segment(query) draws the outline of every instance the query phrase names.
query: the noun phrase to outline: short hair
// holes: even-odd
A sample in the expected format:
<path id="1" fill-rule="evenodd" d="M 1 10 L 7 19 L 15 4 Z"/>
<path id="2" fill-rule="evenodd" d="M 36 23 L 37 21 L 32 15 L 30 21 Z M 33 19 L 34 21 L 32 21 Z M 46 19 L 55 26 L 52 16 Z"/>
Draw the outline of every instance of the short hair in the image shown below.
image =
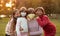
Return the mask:
<path id="1" fill-rule="evenodd" d="M 34 13 L 35 9 L 33 8 L 28 8 L 28 13 L 34 12 L 32 13 Z"/>
<path id="2" fill-rule="evenodd" d="M 35 13 L 39 10 L 40 10 L 44 13 L 42 14 L 45 14 L 45 11 L 43 7 L 38 7 L 35 9 Z"/>
<path id="3" fill-rule="evenodd" d="M 26 12 L 27 13 L 25 17 L 27 17 L 28 13 L 27 8 L 25 7 L 21 7 L 19 12 L 20 12 L 21 15 L 21 12 Z M 20 17 L 21 17 L 21 16 L 20 15 Z"/>
<path id="4" fill-rule="evenodd" d="M 27 11 L 27 8 L 26 7 L 22 7 L 21 6 L 20 11 Z"/>

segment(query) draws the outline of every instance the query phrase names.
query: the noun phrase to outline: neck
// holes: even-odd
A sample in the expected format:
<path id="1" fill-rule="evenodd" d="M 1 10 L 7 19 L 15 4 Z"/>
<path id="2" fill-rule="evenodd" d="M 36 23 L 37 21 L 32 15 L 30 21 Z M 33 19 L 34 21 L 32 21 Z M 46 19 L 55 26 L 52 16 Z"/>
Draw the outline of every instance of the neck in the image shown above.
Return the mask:
<path id="1" fill-rule="evenodd" d="M 44 16 L 42 15 L 38 16 L 41 18 Z"/>

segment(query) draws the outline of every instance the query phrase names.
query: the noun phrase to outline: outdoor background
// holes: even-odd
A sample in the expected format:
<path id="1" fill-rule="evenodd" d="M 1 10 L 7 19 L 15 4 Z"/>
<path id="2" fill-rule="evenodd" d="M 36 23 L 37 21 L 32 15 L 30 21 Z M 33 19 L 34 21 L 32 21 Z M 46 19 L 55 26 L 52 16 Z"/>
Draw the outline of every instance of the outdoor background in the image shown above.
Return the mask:
<path id="1" fill-rule="evenodd" d="M 45 9 L 46 15 L 48 15 L 52 22 L 56 25 L 57 31 L 56 36 L 60 36 L 60 0 L 0 0 L 0 36 L 5 36 L 5 29 L 6 25 L 9 20 L 10 15 L 14 12 L 15 9 L 21 9 L 19 8 L 23 6 L 29 8 L 30 7 L 34 8 L 39 7 L 43 7 Z"/>

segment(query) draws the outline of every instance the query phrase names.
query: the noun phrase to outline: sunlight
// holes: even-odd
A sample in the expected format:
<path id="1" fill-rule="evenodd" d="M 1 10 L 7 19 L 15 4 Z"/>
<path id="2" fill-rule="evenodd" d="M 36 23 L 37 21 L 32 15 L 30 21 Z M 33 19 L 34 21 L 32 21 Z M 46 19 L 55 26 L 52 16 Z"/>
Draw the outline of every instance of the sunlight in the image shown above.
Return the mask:
<path id="1" fill-rule="evenodd" d="M 2 4 L 0 4 L 1 8 L 2 6 Z"/>
<path id="2" fill-rule="evenodd" d="M 10 2 L 8 3 L 6 3 L 6 7 L 12 7 L 12 3 Z"/>
<path id="3" fill-rule="evenodd" d="M 6 15 L 0 15 L 1 18 L 6 17 Z"/>

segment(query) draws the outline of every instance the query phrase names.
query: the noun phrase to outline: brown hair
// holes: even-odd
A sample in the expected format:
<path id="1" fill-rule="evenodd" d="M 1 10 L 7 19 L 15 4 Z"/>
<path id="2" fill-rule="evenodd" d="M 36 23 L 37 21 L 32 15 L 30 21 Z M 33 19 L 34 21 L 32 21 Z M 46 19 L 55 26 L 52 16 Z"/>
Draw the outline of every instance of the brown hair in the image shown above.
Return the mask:
<path id="1" fill-rule="evenodd" d="M 15 13 L 19 10 L 14 10 L 11 16 L 12 16 L 11 19 L 13 19 L 11 26 L 11 30 L 14 31 L 15 31 L 16 23 L 17 18 L 14 17 Z"/>
<path id="2" fill-rule="evenodd" d="M 34 8 L 28 8 L 28 13 L 31 14 L 29 13 L 34 13 L 35 9 L 34 11 Z"/>
<path id="3" fill-rule="evenodd" d="M 21 7 L 20 10 L 20 12 L 25 11 L 27 11 L 27 8 L 25 7 Z"/>
<path id="4" fill-rule="evenodd" d="M 35 10 L 36 13 L 39 9 L 40 10 L 44 13 L 42 14 L 45 14 L 45 11 L 43 7 L 37 7 Z"/>
<path id="5" fill-rule="evenodd" d="M 22 12 L 26 12 L 27 13 L 25 17 L 27 17 L 28 13 L 27 8 L 25 7 L 21 7 L 19 12 L 21 13 Z M 21 18 L 21 15 L 20 16 Z"/>

